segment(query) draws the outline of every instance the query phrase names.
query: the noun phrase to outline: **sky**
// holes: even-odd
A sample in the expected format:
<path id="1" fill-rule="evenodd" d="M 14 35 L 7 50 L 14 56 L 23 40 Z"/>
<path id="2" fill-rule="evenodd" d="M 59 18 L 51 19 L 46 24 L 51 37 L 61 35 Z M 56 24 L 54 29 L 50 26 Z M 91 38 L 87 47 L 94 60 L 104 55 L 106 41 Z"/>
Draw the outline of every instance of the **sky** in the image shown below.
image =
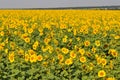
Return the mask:
<path id="1" fill-rule="evenodd" d="M 120 0 L 0 0 L 0 8 L 48 8 L 63 7 L 79 7 L 94 6 L 106 6 L 115 5 L 119 5 L 120 7 Z"/>

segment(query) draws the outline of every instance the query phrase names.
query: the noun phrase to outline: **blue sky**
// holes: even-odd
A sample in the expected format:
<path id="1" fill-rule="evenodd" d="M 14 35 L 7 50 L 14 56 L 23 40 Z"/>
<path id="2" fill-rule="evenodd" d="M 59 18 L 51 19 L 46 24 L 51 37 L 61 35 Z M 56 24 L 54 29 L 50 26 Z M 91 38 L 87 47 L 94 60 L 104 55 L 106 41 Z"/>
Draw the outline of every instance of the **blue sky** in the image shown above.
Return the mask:
<path id="1" fill-rule="evenodd" d="M 116 5 L 120 5 L 120 0 L 0 0 L 0 8 L 45 8 L 60 7 L 80 7 L 83 6 L 81 7 L 86 6 L 105 6 Z"/>

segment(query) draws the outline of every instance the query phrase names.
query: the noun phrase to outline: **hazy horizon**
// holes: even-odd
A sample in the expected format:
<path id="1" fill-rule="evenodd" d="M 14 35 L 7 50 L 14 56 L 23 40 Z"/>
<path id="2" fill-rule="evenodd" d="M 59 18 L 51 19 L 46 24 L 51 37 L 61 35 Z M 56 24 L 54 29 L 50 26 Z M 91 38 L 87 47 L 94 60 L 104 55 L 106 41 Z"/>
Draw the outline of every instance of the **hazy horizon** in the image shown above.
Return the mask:
<path id="1" fill-rule="evenodd" d="M 48 0 L 28 0 L 30 1 L 26 0 L 10 0 L 12 1 L 8 0 L 0 0 L 0 8 L 50 8 L 65 7 L 84 7 L 99 6 L 120 6 L 120 0 L 56 0 L 52 1 Z"/>

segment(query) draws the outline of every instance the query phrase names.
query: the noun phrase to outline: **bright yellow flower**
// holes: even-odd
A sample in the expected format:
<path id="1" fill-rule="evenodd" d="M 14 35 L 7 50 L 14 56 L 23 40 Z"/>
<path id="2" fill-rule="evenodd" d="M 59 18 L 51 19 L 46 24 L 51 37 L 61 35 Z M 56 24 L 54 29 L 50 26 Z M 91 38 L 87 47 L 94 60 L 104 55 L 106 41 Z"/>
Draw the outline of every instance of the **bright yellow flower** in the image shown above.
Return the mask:
<path id="1" fill-rule="evenodd" d="M 10 47 L 14 49 L 15 47 L 15 42 L 10 42 Z"/>
<path id="2" fill-rule="evenodd" d="M 97 63 L 98 65 L 101 64 L 101 58 L 99 57 L 97 57 Z"/>
<path id="3" fill-rule="evenodd" d="M 95 43 L 96 46 L 100 46 L 100 41 L 98 40 L 96 40 Z"/>
<path id="4" fill-rule="evenodd" d="M 40 42 L 36 41 L 35 40 L 34 45 L 38 46 L 40 44 L 38 43 Z"/>
<path id="5" fill-rule="evenodd" d="M 70 50 L 66 48 L 62 48 L 62 52 L 65 54 L 67 54 L 69 51 Z"/>
<path id="6" fill-rule="evenodd" d="M 113 77 L 108 77 L 110 78 L 106 78 L 106 80 L 117 80 Z"/>
<path id="7" fill-rule="evenodd" d="M 94 29 L 93 32 L 93 34 L 97 34 L 99 30 L 98 29 Z"/>
<path id="8" fill-rule="evenodd" d="M 29 34 L 25 33 L 21 35 L 21 38 L 24 39 L 28 37 L 28 35 Z"/>
<path id="9" fill-rule="evenodd" d="M 4 50 L 5 43 L 3 42 L 4 43 L 0 43 L 0 50 Z"/>
<path id="10" fill-rule="evenodd" d="M 32 34 L 31 33 L 33 32 L 33 29 L 32 28 L 28 28 L 28 33 Z"/>
<path id="11" fill-rule="evenodd" d="M 100 70 L 98 73 L 98 77 L 105 77 L 106 76 L 106 72 L 104 70 Z"/>
<path id="12" fill-rule="evenodd" d="M 26 62 L 29 61 L 29 54 L 25 54 L 25 60 Z"/>
<path id="13" fill-rule="evenodd" d="M 42 51 L 45 52 L 48 50 L 46 47 L 42 46 Z"/>
<path id="14" fill-rule="evenodd" d="M 76 41 L 80 41 L 80 37 L 75 38 L 78 40 Z"/>
<path id="15" fill-rule="evenodd" d="M 34 55 L 30 55 L 30 62 L 32 63 L 37 61 L 37 57 L 36 54 L 32 54 Z"/>
<path id="16" fill-rule="evenodd" d="M 74 51 L 71 51 L 70 54 L 71 59 L 72 58 L 76 58 L 76 55 Z"/>
<path id="17" fill-rule="evenodd" d="M 107 63 L 107 60 L 103 58 L 101 59 L 101 63 L 104 67 Z"/>
<path id="18" fill-rule="evenodd" d="M 86 46 L 89 46 L 90 44 L 90 40 L 89 42 L 88 40 L 84 42 L 85 47 Z"/>
<path id="19" fill-rule="evenodd" d="M 43 59 L 42 55 L 38 55 L 37 58 L 38 61 L 42 61 Z"/>
<path id="20" fill-rule="evenodd" d="M 57 47 L 58 43 L 58 42 L 55 38 L 54 40 L 54 43 Z"/>
<path id="21" fill-rule="evenodd" d="M 9 54 L 9 60 L 11 63 L 14 62 L 14 52 L 13 52 Z"/>
<path id="22" fill-rule="evenodd" d="M 62 41 L 62 42 L 66 43 L 67 42 L 67 38 L 63 38 Z"/>
<path id="23" fill-rule="evenodd" d="M 50 39 L 49 38 L 45 38 L 44 41 L 45 44 L 47 45 L 50 41 Z"/>
<path id="24" fill-rule="evenodd" d="M 77 32 L 77 30 L 75 28 L 73 31 L 74 36 L 76 36 Z"/>
<path id="25" fill-rule="evenodd" d="M 118 56 L 118 52 L 114 49 L 110 49 L 108 53 L 112 55 L 113 57 L 117 57 Z"/>
<path id="26" fill-rule="evenodd" d="M 64 56 L 62 54 L 58 54 L 58 58 L 60 61 L 61 63 L 64 59 Z"/>
<path id="27" fill-rule="evenodd" d="M 94 54 L 96 52 L 96 48 L 92 47 L 94 48 L 91 49 Z"/>
<path id="28" fill-rule="evenodd" d="M 51 53 L 52 53 L 54 49 L 53 48 L 52 46 L 48 45 L 47 44 L 46 48 L 50 54 Z"/>
<path id="29" fill-rule="evenodd" d="M 33 43 L 32 47 L 35 51 L 37 49 L 37 45 L 34 45 Z"/>
<path id="30" fill-rule="evenodd" d="M 24 50 L 20 49 L 18 52 L 19 55 L 24 55 Z"/>
<path id="31" fill-rule="evenodd" d="M 72 59 L 66 59 L 65 62 L 66 65 L 71 65 L 73 63 Z"/>
<path id="32" fill-rule="evenodd" d="M 48 65 L 48 62 L 43 62 L 42 66 L 43 65 L 45 67 L 49 66 Z"/>
<path id="33" fill-rule="evenodd" d="M 85 53 L 85 50 L 83 49 L 79 49 L 79 53 L 82 55 L 86 54 Z"/>
<path id="34" fill-rule="evenodd" d="M 30 50 L 28 50 L 29 55 L 34 55 L 35 54 L 35 50 L 34 52 L 31 48 Z"/>
<path id="35" fill-rule="evenodd" d="M 8 53 L 8 49 L 5 49 L 5 53 Z"/>
<path id="36" fill-rule="evenodd" d="M 26 43 L 30 43 L 30 38 L 28 37 L 24 39 Z"/>
<path id="37" fill-rule="evenodd" d="M 4 36 L 4 31 L 1 31 L 0 34 L 2 36 Z"/>
<path id="38" fill-rule="evenodd" d="M 117 35 L 113 37 L 116 39 L 119 39 L 120 37 L 120 36 Z"/>
<path id="39" fill-rule="evenodd" d="M 82 56 L 81 58 L 80 56 L 80 62 L 85 63 L 86 61 L 86 57 Z"/>

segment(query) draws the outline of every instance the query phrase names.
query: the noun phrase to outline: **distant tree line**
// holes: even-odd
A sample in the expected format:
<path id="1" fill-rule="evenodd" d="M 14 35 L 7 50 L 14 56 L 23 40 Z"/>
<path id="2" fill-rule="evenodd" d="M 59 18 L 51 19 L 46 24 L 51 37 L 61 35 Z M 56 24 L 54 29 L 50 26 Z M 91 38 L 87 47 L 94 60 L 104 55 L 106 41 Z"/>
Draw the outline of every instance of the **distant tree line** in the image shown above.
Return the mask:
<path id="1" fill-rule="evenodd" d="M 89 7 L 64 7 L 50 8 L 0 8 L 1 9 L 7 10 L 7 9 L 11 10 L 9 9 L 14 10 L 47 10 L 45 9 L 49 10 L 53 10 L 64 9 L 96 9 L 107 10 L 105 9 L 110 10 L 120 10 L 120 6 L 89 6 L 91 7 L 87 6 Z"/>

